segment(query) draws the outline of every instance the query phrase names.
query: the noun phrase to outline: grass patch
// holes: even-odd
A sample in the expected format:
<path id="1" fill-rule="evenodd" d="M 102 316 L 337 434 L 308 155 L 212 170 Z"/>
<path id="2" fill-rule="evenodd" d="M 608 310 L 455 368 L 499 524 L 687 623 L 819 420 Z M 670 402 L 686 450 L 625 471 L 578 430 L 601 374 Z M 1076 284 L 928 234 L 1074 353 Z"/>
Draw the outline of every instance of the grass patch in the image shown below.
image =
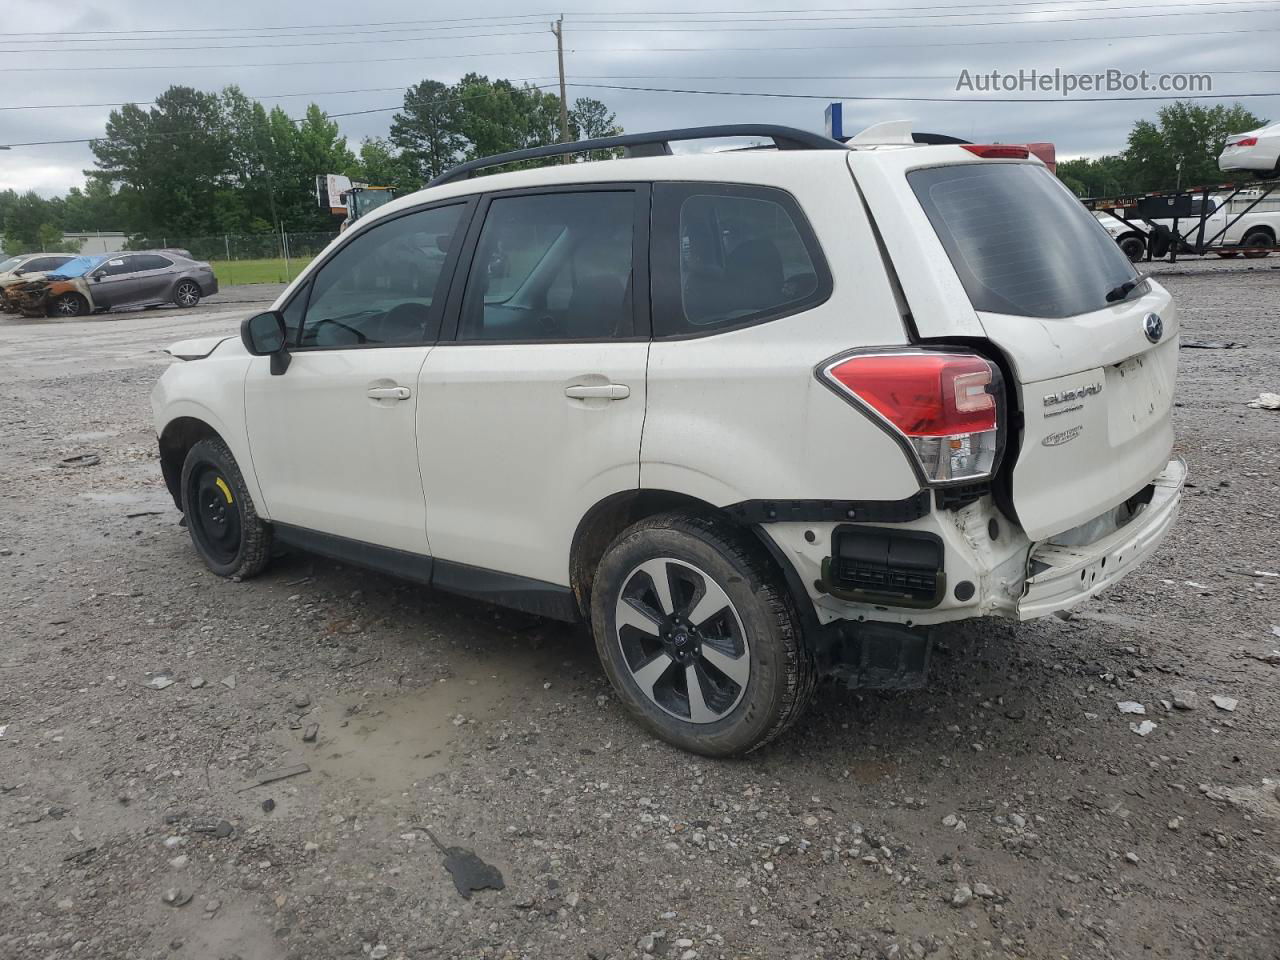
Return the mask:
<path id="1" fill-rule="evenodd" d="M 287 268 L 284 258 L 241 260 L 220 260 L 210 261 L 221 286 L 248 284 L 263 284 L 288 283 L 306 268 L 312 258 L 308 257 L 290 258 Z"/>

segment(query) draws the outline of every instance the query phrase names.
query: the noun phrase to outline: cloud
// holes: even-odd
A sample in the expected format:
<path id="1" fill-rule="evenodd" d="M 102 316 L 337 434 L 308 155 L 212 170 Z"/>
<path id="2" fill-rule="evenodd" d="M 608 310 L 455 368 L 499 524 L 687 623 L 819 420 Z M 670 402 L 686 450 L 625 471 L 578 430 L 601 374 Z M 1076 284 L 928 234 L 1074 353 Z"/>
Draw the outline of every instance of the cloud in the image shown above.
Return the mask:
<path id="1" fill-rule="evenodd" d="M 633 12 L 640 0 L 605 0 L 566 20 L 566 64 L 570 82 L 745 92 L 815 94 L 812 100 L 600 89 L 570 85 L 569 95 L 604 99 L 629 131 L 725 122 L 775 122 L 821 130 L 826 97 L 954 97 L 959 71 L 1146 69 L 1153 72 L 1235 71 L 1272 63 L 1280 15 L 1252 0 L 1196 7 L 1193 0 L 1147 9 L 1130 0 L 1046 0 L 1038 5 L 933 0 L 932 9 L 895 13 L 881 0 L 872 0 L 827 16 L 874 18 L 852 22 L 831 19 L 818 30 L 804 30 L 816 12 L 782 22 L 724 23 L 722 0 L 697 0 L 659 18 L 633 14 L 606 30 L 599 14 Z M 367 10 L 364 26 L 325 29 L 319 25 L 356 22 L 366 7 L 284 0 L 271 4 L 230 0 L 196 14 L 157 0 L 112 4 L 64 0 L 51 17 L 46 5 L 19 0 L 13 29 L 64 31 L 139 31 L 186 27 L 176 34 L 118 34 L 112 43 L 69 42 L 96 38 L 56 32 L 40 37 L 0 36 L 0 105 L 150 101 L 172 83 L 213 90 L 235 82 L 253 96 L 407 86 L 428 76 L 449 83 L 471 70 L 497 77 L 554 77 L 554 43 L 535 7 L 509 0 L 472 7 L 474 17 L 502 17 L 525 26 L 483 27 L 458 21 L 468 8 L 403 0 L 386 0 Z M 847 99 L 845 109 L 847 130 L 888 119 L 912 118 L 919 129 L 984 140 L 1056 142 L 1060 157 L 1118 152 L 1134 120 L 1153 117 L 1160 103 L 908 103 Z M 86 144 L 0 150 L 0 186 L 58 194 L 81 181 L 93 158 Z M 0 143 L 92 137 L 101 134 L 109 107 L 0 112 Z M 332 113 L 397 105 L 401 97 L 392 92 L 316 96 L 322 107 Z M 1215 94 L 1276 90 L 1273 74 L 1215 73 Z M 391 112 L 340 119 L 342 130 L 352 141 L 386 132 Z M 778 0 L 742 0 L 742 15 L 777 19 Z M 1004 21 L 1097 17 L 1112 9 L 1136 18 L 1006 25 Z M 1242 101 L 1257 115 L 1280 116 L 1280 95 Z M 308 98 L 267 99 L 300 116 Z M 641 31 L 699 18 L 682 30 Z M 294 24 L 317 24 L 305 30 L 269 30 Z M 1003 25 L 967 28 L 958 24 L 997 21 Z M 225 27 L 217 40 L 197 31 Z M 1060 12 L 1014 16 L 1024 8 Z M 420 21 L 418 32 L 393 21 Z M 109 48 L 154 47 L 153 53 Z M 924 7 L 928 0 L 908 0 L 906 7 Z M 919 79 L 851 79 L 872 76 Z"/>

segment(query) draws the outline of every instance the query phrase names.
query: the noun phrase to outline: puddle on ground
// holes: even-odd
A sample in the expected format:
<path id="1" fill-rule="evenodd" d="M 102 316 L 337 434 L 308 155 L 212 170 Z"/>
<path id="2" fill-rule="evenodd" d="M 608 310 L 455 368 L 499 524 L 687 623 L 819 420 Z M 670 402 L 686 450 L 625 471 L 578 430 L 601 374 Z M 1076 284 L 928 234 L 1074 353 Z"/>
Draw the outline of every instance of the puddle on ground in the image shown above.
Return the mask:
<path id="1" fill-rule="evenodd" d="M 353 695 L 322 703 L 302 716 L 303 729 L 285 731 L 297 757 L 310 765 L 313 775 L 376 787 L 381 792 L 405 789 L 446 769 L 458 740 L 463 736 L 474 737 L 475 725 L 490 726 L 489 721 L 520 716 L 537 686 L 532 679 L 477 673 L 471 676 L 454 676 L 427 686 L 387 694 Z M 301 742 L 307 725 L 320 724 L 316 743 Z"/>

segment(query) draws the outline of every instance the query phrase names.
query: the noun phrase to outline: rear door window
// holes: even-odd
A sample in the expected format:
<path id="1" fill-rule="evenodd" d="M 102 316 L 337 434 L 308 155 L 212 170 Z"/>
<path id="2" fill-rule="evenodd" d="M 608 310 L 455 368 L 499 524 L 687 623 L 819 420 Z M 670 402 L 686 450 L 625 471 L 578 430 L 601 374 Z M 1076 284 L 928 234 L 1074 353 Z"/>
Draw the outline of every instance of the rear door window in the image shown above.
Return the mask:
<path id="1" fill-rule="evenodd" d="M 907 179 L 945 249 L 976 311 L 1046 318 L 1065 318 L 1108 307 L 1107 293 L 1138 276 L 1130 261 L 1094 216 L 1049 171 L 1038 165 L 1017 163 L 970 163 L 922 169 L 907 173 Z"/>
<path id="2" fill-rule="evenodd" d="M 631 338 L 644 332 L 636 328 L 635 265 L 638 195 L 635 190 L 597 191 L 498 196 L 489 204 L 477 243 L 461 308 L 459 340 L 515 342 L 537 341 L 558 342 Z"/>
<path id="3" fill-rule="evenodd" d="M 156 255 L 140 255 L 132 259 L 134 260 L 133 269 L 139 271 L 161 270 L 173 266 L 173 262 L 166 258 Z"/>
<path id="4" fill-rule="evenodd" d="M 655 280 L 654 331 L 656 336 L 683 336 L 713 333 L 793 314 L 819 304 L 830 295 L 831 279 L 814 235 L 793 197 L 775 188 L 708 183 L 665 183 L 654 185 L 654 229 Z"/>

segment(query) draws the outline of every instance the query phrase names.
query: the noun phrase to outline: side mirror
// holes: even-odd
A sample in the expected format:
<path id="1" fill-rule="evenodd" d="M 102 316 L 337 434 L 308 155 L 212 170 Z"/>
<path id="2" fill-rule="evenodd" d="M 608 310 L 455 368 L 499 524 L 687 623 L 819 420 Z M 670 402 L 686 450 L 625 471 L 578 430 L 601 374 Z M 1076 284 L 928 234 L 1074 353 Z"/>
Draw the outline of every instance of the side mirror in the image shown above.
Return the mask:
<path id="1" fill-rule="evenodd" d="M 287 333 L 284 318 L 278 311 L 269 311 L 248 318 L 241 323 L 241 338 L 247 351 L 253 356 L 269 356 L 271 360 L 271 375 L 282 375 L 287 369 L 291 359 L 287 346 Z"/>
<path id="2" fill-rule="evenodd" d="M 104 271 L 99 270 L 91 274 L 91 278 L 96 282 L 100 282 L 105 275 Z"/>

